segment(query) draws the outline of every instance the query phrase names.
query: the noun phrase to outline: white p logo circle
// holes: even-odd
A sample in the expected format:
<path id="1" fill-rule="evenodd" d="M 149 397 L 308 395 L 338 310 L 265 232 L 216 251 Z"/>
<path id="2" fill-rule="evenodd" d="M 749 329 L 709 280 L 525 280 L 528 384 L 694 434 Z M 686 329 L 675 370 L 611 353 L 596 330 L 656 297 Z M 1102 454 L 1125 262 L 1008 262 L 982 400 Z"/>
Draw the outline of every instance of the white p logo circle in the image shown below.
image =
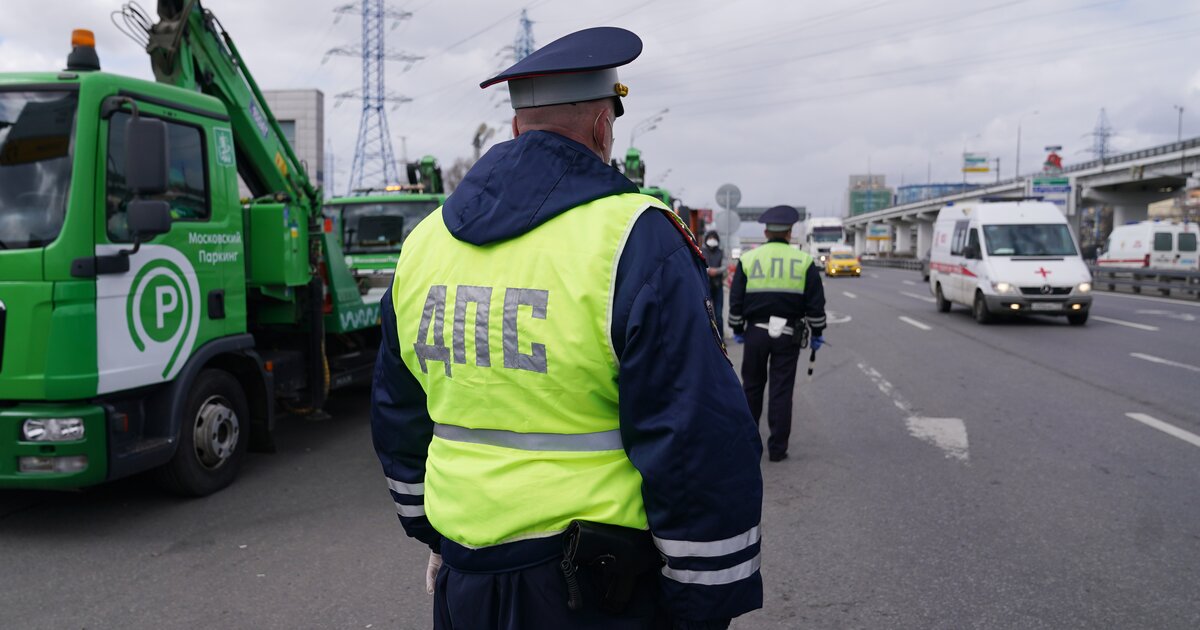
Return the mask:
<path id="1" fill-rule="evenodd" d="M 161 329 L 165 327 L 165 315 L 172 312 L 179 307 L 179 297 L 177 289 L 172 286 L 159 286 L 155 288 L 156 300 L 156 328 Z"/>

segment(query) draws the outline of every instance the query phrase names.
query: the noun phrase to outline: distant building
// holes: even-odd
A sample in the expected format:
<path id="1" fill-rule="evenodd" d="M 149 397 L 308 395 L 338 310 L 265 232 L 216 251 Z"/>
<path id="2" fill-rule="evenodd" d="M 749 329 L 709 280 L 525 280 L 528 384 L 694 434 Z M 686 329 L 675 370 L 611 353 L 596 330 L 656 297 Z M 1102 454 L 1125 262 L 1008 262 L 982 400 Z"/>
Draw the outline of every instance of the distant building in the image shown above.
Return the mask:
<path id="1" fill-rule="evenodd" d="M 870 174 L 866 175 L 850 175 L 847 195 L 849 215 L 853 216 L 886 208 L 893 205 L 893 190 L 886 186 L 886 176 L 881 174 Z"/>
<path id="2" fill-rule="evenodd" d="M 934 184 L 917 184 L 900 186 L 897 190 L 896 205 L 902 205 L 962 193 L 978 187 L 977 185 L 961 183 L 938 183 Z"/>
<path id="3" fill-rule="evenodd" d="M 732 248 L 747 250 L 760 245 L 766 241 L 763 234 L 765 226 L 757 221 L 764 211 L 769 207 L 738 207 L 734 209 L 741 220 L 739 228 L 734 235 L 734 242 L 730 244 Z M 807 219 L 806 206 L 795 204 L 785 204 L 790 205 L 798 210 L 801 222 Z M 794 225 L 792 230 L 793 238 L 798 233 L 799 223 Z"/>
<path id="4" fill-rule="evenodd" d="M 310 179 L 315 186 L 323 187 L 325 179 L 324 168 L 324 97 L 322 91 L 315 89 L 294 89 L 290 90 L 264 90 L 263 94 L 283 133 L 299 159 L 303 162 Z"/>

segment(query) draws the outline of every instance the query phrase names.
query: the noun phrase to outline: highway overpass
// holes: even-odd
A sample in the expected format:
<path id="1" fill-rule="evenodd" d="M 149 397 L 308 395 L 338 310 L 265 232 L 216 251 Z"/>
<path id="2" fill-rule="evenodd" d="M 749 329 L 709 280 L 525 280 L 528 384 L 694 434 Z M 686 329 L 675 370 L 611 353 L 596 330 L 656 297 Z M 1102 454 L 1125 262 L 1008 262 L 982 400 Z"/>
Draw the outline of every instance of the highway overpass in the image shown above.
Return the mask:
<path id="1" fill-rule="evenodd" d="M 1068 166 L 1060 175 L 1068 179 L 1070 188 L 1064 208 L 1078 239 L 1081 225 L 1086 225 L 1089 231 L 1081 241 L 1099 241 L 1107 236 L 1107 230 L 1098 235 L 1100 222 L 1092 219 L 1103 214 L 1107 226 L 1147 219 L 1149 205 L 1181 194 L 1189 175 L 1200 170 L 1200 137 Z M 919 201 L 849 217 L 845 221 L 848 237 L 853 239 L 857 252 L 921 256 L 931 246 L 934 221 L 939 210 L 947 204 L 999 197 L 1019 197 L 1033 195 L 1031 183 L 1037 173 L 983 186 L 965 193 Z M 868 240 L 868 232 L 873 236 L 887 236 L 886 240 Z"/>

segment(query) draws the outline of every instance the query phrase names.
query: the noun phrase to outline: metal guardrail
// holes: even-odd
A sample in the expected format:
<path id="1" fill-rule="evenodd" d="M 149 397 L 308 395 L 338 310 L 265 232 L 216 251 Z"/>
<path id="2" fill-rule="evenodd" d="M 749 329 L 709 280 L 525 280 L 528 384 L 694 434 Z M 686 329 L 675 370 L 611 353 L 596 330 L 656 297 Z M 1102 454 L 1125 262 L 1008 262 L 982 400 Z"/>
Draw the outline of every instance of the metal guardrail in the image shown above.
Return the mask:
<path id="1" fill-rule="evenodd" d="M 1063 173 L 1069 173 L 1126 162 L 1133 161 L 1140 159 L 1183 151 L 1200 147 L 1200 138 L 1193 138 L 1180 142 L 1176 142 L 1104 158 L 1071 165 L 1063 169 Z"/>
<path id="2" fill-rule="evenodd" d="M 922 264 L 920 260 L 908 258 L 870 258 L 864 257 L 860 260 L 864 266 L 872 266 L 912 270 L 921 270 Z"/>
<path id="3" fill-rule="evenodd" d="M 1177 297 L 1188 296 L 1200 299 L 1200 272 L 1167 270 L 1144 268 L 1123 268 L 1089 265 L 1095 289 L 1113 291 L 1119 287 L 1127 287 L 1134 293 L 1141 293 L 1145 290 L 1151 291 L 1155 290 L 1168 297 L 1175 291 Z M 878 258 L 864 257 L 860 260 L 865 267 L 880 267 L 920 271 L 922 267 L 922 260 L 907 258 Z"/>
<path id="4" fill-rule="evenodd" d="M 1143 289 L 1156 290 L 1168 297 L 1173 290 L 1200 299 L 1200 272 L 1164 270 L 1160 269 L 1103 267 L 1090 265 L 1094 287 L 1104 287 L 1111 291 L 1115 290 L 1117 286 L 1128 286 L 1133 293 L 1141 293 Z"/>

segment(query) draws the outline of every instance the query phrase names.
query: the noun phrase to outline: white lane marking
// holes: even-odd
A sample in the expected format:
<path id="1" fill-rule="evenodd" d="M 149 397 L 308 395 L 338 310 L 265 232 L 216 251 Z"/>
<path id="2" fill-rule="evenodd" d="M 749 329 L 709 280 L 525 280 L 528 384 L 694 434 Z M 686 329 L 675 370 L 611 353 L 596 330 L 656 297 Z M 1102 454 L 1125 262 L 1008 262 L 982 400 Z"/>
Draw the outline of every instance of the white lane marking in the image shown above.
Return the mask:
<path id="1" fill-rule="evenodd" d="M 852 320 L 851 316 L 836 311 L 828 310 L 826 312 L 826 320 L 828 325 L 848 323 Z"/>
<path id="2" fill-rule="evenodd" d="M 1148 309 L 1139 309 L 1134 312 L 1140 315 L 1144 315 L 1159 316 L 1186 322 L 1192 322 L 1197 320 L 1196 316 L 1188 313 L 1180 313 L 1166 310 Z"/>
<path id="3" fill-rule="evenodd" d="M 1102 291 L 1103 297 L 1114 297 L 1156 302 L 1178 306 L 1186 306 L 1200 308 L 1200 302 L 1191 301 L 1187 301 L 1180 299 L 1172 299 L 1112 292 Z M 1103 283 L 1093 281 L 1094 286 Z"/>
<path id="4" fill-rule="evenodd" d="M 968 438 L 965 425 L 961 419 L 953 418 L 933 418 L 912 416 L 906 419 L 906 426 L 909 432 L 913 437 L 934 445 L 943 450 L 948 458 L 954 458 L 964 461 L 969 460 L 968 443 Z"/>
<path id="5" fill-rule="evenodd" d="M 858 367 L 867 377 L 871 379 L 880 391 L 891 399 L 894 405 L 907 416 L 905 422 L 907 430 L 912 437 L 933 445 L 942 450 L 946 458 L 951 458 L 966 462 L 969 458 L 969 443 L 967 431 L 964 422 L 957 418 L 933 418 L 916 415 L 911 406 L 878 371 L 864 363 L 859 363 Z"/>
<path id="6" fill-rule="evenodd" d="M 913 286 L 917 285 L 916 284 L 916 282 L 908 280 L 904 280 L 902 284 Z"/>
<path id="7" fill-rule="evenodd" d="M 1182 440 L 1187 442 L 1195 446 L 1200 447 L 1200 436 L 1179 428 L 1175 426 L 1143 413 L 1126 413 L 1125 415 L 1130 418 Z"/>
<path id="8" fill-rule="evenodd" d="M 1113 324 L 1146 331 L 1159 331 L 1158 327 L 1115 319 L 1108 318 L 1100 316 L 1092 315 L 1091 319 Z"/>
<path id="9" fill-rule="evenodd" d="M 1196 372 L 1200 372 L 1200 367 L 1188 364 L 1178 362 L 1150 355 L 1139 353 L 1131 353 L 1130 356 L 1146 361 L 1184 369 Z"/>
<path id="10" fill-rule="evenodd" d="M 901 292 L 901 294 L 912 298 L 924 301 L 931 303 L 936 303 L 936 299 L 932 297 L 909 292 Z"/>
<path id="11" fill-rule="evenodd" d="M 843 292 L 843 294 L 847 297 L 852 299 L 856 299 L 857 295 L 853 293 L 847 292 Z"/>
<path id="12" fill-rule="evenodd" d="M 900 316 L 899 319 L 917 328 L 928 331 L 933 328 L 923 323 L 908 317 L 904 316 Z"/>

